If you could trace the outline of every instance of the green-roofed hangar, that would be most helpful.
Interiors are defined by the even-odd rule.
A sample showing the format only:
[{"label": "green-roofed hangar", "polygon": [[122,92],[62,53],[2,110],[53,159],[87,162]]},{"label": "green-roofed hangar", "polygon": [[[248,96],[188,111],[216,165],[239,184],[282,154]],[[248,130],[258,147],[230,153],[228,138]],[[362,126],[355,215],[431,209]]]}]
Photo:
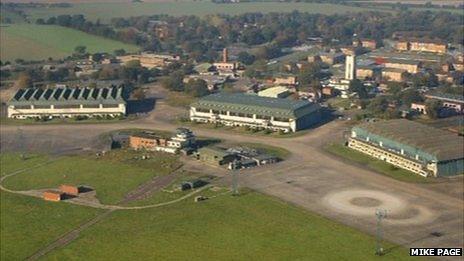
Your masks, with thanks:
[{"label": "green-roofed hangar", "polygon": [[255,95],[238,93],[234,94],[224,93],[220,93],[207,96],[192,104],[190,108],[190,121],[209,123],[220,123],[229,126],[248,126],[252,128],[261,128],[276,131],[293,132],[307,128],[317,123],[321,120],[320,105],[307,101],[265,97]]},{"label": "green-roofed hangar", "polygon": [[464,138],[444,130],[439,129],[415,122],[407,120],[392,120],[388,121],[369,122],[358,125],[352,128],[351,135],[348,142],[349,147],[356,150],[387,162],[398,167],[405,169],[424,176],[446,176],[459,175],[464,173]]},{"label": "green-roofed hangar", "polygon": [[20,119],[30,118],[51,117],[98,116],[111,116],[113,117],[126,114],[126,102],[123,96],[123,87],[86,88],[57,87],[59,88],[49,88],[43,89],[37,88],[23,89],[19,89],[13,97],[8,103],[8,117]]}]

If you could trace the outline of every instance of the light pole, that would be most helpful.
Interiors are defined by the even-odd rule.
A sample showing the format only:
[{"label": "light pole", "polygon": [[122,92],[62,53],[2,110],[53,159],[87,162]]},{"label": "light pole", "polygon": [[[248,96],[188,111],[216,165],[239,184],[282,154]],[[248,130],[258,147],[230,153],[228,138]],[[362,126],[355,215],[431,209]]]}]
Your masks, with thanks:
[{"label": "light pole", "polygon": [[378,255],[380,256],[384,254],[384,250],[382,247],[382,235],[381,222],[387,215],[387,211],[384,209],[377,209],[375,213],[375,214],[377,218],[376,240],[376,255]]}]

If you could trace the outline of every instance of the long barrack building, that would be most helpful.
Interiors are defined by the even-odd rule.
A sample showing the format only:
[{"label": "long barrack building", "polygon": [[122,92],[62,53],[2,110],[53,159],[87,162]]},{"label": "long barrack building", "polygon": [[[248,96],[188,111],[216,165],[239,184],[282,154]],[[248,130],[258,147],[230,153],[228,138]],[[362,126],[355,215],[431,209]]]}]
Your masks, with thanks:
[{"label": "long barrack building", "polygon": [[123,96],[123,87],[86,88],[57,87],[59,88],[49,88],[43,89],[37,88],[23,89],[19,89],[13,97],[8,103],[8,117],[18,119],[50,117],[63,117],[86,116],[90,117],[95,116],[110,116],[114,117],[126,114],[126,102]]}]

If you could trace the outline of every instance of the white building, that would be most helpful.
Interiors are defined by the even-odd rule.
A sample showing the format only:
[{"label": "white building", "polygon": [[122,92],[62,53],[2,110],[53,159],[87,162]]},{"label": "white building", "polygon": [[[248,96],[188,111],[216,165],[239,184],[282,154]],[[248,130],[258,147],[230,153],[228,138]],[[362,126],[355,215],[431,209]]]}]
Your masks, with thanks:
[{"label": "white building", "polygon": [[350,80],[354,80],[356,77],[356,57],[353,53],[352,55],[348,55],[346,56],[345,67],[345,79]]},{"label": "white building", "polygon": [[195,122],[210,123],[217,123],[229,126],[246,126],[257,129],[268,129],[274,131],[294,132],[311,126],[319,122],[321,117],[319,105],[308,101],[297,101],[289,99],[263,97],[256,95],[237,93],[233,94],[220,93],[207,96],[192,104],[190,108],[190,120]]},{"label": "white building", "polygon": [[60,87],[58,88],[51,88],[43,89],[37,88],[23,89],[19,89],[12,99],[7,103],[8,107],[8,118],[25,119],[25,118],[58,117],[63,117],[86,116],[90,117],[95,116],[109,116],[114,117],[126,114],[126,103],[123,97],[123,87],[95,88],[76,88]]}]

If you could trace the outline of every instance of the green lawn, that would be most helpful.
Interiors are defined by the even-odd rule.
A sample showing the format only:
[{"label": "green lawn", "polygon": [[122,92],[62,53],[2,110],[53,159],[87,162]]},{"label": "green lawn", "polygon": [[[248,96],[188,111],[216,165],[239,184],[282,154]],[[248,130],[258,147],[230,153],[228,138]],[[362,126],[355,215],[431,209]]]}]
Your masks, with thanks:
[{"label": "green lawn", "polygon": [[[276,199],[247,190],[242,190],[240,196],[234,197],[224,187],[216,191],[209,189],[197,193],[212,198],[195,204],[192,197],[171,205],[143,210],[119,210],[80,233],[78,238],[65,247],[53,251],[44,258],[50,260],[136,260],[143,256],[146,260],[338,260],[342,259],[359,260],[374,260],[375,241],[373,237]],[[84,156],[63,157],[47,166],[36,168],[5,180],[5,187],[23,189],[56,186],[62,183],[88,184],[96,188],[98,197],[106,202],[115,202],[140,183],[155,175],[161,175],[177,166],[175,157],[164,154],[153,154],[149,160],[139,160],[135,158],[145,153],[117,150],[97,160],[94,155]],[[1,197],[1,260],[22,260],[55,240],[65,233],[87,221],[102,211],[70,204],[46,202],[37,198],[21,196],[2,192]],[[26,161],[18,160],[18,154],[1,154],[2,174],[36,164],[47,157],[31,155]],[[135,203],[131,205],[150,204],[172,200],[186,194],[186,192],[158,192],[152,197]],[[390,260],[409,260],[408,250],[385,243],[385,247],[389,252],[382,258]],[[203,174],[186,172],[178,177],[166,190],[172,190],[180,182]]]},{"label": "green lawn", "polygon": [[[155,176],[167,174],[180,165],[177,161],[177,157],[169,154],[157,153],[146,153],[120,150],[122,151],[113,151],[98,159],[93,155],[85,157],[83,156],[69,156],[63,157],[47,165],[29,170],[8,178],[4,182],[4,186],[10,189],[17,190],[27,190],[34,189],[55,188],[62,184],[86,185],[94,188],[100,201],[107,204],[115,204],[124,197],[124,195]],[[12,169],[19,168],[18,164],[23,162],[16,160],[9,161],[7,156],[2,155],[2,158],[7,157],[2,163],[2,168]],[[150,155],[150,159],[145,160],[139,159],[143,155]]]},{"label": "green lawn", "polygon": [[273,2],[261,3],[257,2],[251,3],[219,4],[215,4],[209,1],[176,1],[175,3],[169,2],[150,2],[133,4],[129,2],[121,3],[73,3],[72,8],[43,8],[25,9],[26,13],[30,15],[31,21],[35,21],[36,19],[64,14],[83,14],[91,20],[101,19],[101,21],[108,22],[111,18],[118,17],[125,17],[160,14],[166,14],[175,16],[188,15],[196,15],[203,16],[209,14],[225,14],[234,15],[252,12],[259,12],[263,13],[276,12],[290,12],[297,10],[301,12],[330,14],[363,11],[372,9],[331,4],[309,3],[294,3],[296,2],[284,3]]},{"label": "green lawn", "polygon": [[56,58],[62,58],[72,54],[76,46],[82,45],[87,47],[87,51],[91,53],[98,52],[111,52],[116,49],[124,49],[127,51],[135,51],[139,49],[136,45],[131,45],[97,36],[92,35],[76,30],[59,26],[47,25],[17,24],[6,26],[0,27],[0,44],[3,48],[0,48],[0,57],[2,61],[12,61],[16,59],[33,60],[37,60],[48,59],[49,57]]},{"label": "green lawn", "polygon": [[19,153],[0,153],[0,176],[12,173],[16,171],[23,170],[23,169],[32,168],[37,165],[45,163],[47,161],[48,157],[44,155],[30,154],[25,154],[23,159]]},{"label": "green lawn", "polygon": [[29,256],[52,242],[60,236],[99,213],[101,210],[74,205],[59,203],[46,202],[40,199],[2,192],[0,194],[1,203],[0,222],[1,226],[0,241],[0,260],[24,260]]},{"label": "green lawn", "polygon": [[[110,217],[81,233],[80,237],[65,248],[57,250],[45,258],[49,260],[136,260],[142,257],[147,260],[373,260],[378,258],[374,255],[375,243],[374,238],[365,234],[272,198],[253,192],[245,192],[237,197],[227,194],[199,203],[194,203],[191,199],[160,208],[131,211],[116,211]],[[408,251],[402,248],[395,248],[382,258],[386,260],[409,260]],[[392,244],[385,244],[387,249],[391,248]]]},{"label": "green lawn", "polygon": [[331,153],[349,160],[359,163],[368,167],[382,174],[386,175],[395,179],[407,182],[424,183],[433,182],[433,179],[425,178],[414,173],[394,166],[383,161],[374,158],[349,148],[340,144],[333,143],[328,145],[325,149]]}]

